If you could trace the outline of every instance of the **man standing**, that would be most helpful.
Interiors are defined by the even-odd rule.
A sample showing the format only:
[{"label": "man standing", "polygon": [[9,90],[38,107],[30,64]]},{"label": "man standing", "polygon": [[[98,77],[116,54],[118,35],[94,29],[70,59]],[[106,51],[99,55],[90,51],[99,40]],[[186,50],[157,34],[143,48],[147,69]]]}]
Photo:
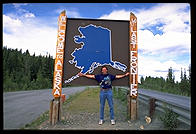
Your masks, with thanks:
[{"label": "man standing", "polygon": [[113,101],[112,86],[112,82],[113,80],[125,77],[129,75],[129,73],[127,73],[123,75],[114,75],[108,74],[108,70],[106,66],[103,66],[101,69],[102,74],[94,75],[86,75],[81,73],[77,74],[80,76],[84,76],[88,78],[95,79],[99,82],[100,86],[100,118],[99,123],[100,125],[103,124],[104,120],[104,110],[105,104],[106,98],[109,106],[110,112],[111,125],[112,124],[113,125],[115,124],[114,115]]}]

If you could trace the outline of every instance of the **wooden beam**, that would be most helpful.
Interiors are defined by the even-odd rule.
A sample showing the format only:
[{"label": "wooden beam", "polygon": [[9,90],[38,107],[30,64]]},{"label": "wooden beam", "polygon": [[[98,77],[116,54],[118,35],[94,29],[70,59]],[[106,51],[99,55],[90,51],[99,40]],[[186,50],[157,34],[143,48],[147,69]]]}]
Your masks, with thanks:
[{"label": "wooden beam", "polygon": [[131,120],[136,120],[137,118],[137,105],[138,87],[138,50],[137,33],[137,20],[136,16],[132,13],[130,13],[130,17],[129,32],[129,43],[130,53],[130,85],[130,102],[129,100],[130,108],[130,114]]},{"label": "wooden beam", "polygon": [[61,120],[62,113],[61,115],[62,109],[62,104],[60,101],[61,96],[62,92],[63,78],[63,74],[64,56],[65,43],[66,35],[66,31],[67,17],[65,11],[62,11],[58,19],[58,29],[57,38],[56,51],[56,55],[54,67],[53,85],[52,96],[53,94],[54,99],[51,103],[50,101],[50,122],[53,126],[54,125],[59,121]]},{"label": "wooden beam", "polygon": [[67,17],[65,13],[65,11],[62,11],[58,19],[58,31],[57,38],[56,51],[56,55],[54,67],[53,85],[53,89],[52,94],[54,97],[55,98],[59,98],[61,96],[62,88],[63,72],[64,56],[65,41],[66,37],[66,29]]},{"label": "wooden beam", "polygon": [[50,106],[49,115],[49,120],[51,126],[52,124],[52,120],[53,108],[53,103],[54,99],[53,98],[50,102]]}]

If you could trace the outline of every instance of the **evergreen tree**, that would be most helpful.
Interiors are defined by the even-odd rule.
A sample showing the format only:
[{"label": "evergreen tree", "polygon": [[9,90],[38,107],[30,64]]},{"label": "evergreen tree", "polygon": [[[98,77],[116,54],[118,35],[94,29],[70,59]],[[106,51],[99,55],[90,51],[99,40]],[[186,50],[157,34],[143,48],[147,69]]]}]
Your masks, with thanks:
[{"label": "evergreen tree", "polygon": [[189,73],[188,82],[189,82],[189,86],[191,89],[191,63],[189,66],[189,71],[188,69]]},{"label": "evergreen tree", "polygon": [[183,72],[181,67],[181,78],[180,76],[181,80],[182,82],[184,78],[183,76]]},{"label": "evergreen tree", "polygon": [[183,73],[181,68],[181,82],[179,83],[179,87],[182,93],[185,94],[190,95],[190,86],[189,82],[187,78],[186,71],[185,67],[184,70],[184,71]]},{"label": "evergreen tree", "polygon": [[5,47],[3,47],[3,90],[6,91],[27,90],[32,89],[51,88],[52,86],[52,81],[53,71],[53,67],[54,59],[51,58],[53,57],[36,56],[35,57],[35,52],[32,57],[29,53],[28,48],[23,54],[21,48],[18,52],[17,48],[16,50]]},{"label": "evergreen tree", "polygon": [[170,87],[174,87],[174,76],[173,71],[171,66],[168,70],[168,74],[167,77],[166,82],[168,86],[168,89]]},{"label": "evergreen tree", "polygon": [[140,79],[141,84],[145,83],[144,82],[144,79],[142,75]]},{"label": "evergreen tree", "polygon": [[[144,80],[141,76],[141,85],[139,85],[141,88],[157,90],[165,92],[177,94],[190,96],[190,84],[186,84],[190,82],[185,82],[189,80],[187,77],[185,70],[184,72],[185,72],[184,74],[181,68],[181,82],[179,83],[180,82],[175,82],[175,76],[173,72],[172,68],[171,66],[168,70],[168,74],[166,80],[162,77],[158,78],[159,77],[153,78],[155,77],[147,76]],[[183,78],[186,77],[186,79]]]}]

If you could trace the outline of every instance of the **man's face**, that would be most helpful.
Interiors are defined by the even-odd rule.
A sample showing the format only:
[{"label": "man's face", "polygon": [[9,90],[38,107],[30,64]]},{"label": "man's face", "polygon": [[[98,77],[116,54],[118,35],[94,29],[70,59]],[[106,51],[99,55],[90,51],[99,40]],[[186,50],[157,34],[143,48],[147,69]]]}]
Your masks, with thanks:
[{"label": "man's face", "polygon": [[103,74],[107,74],[107,68],[103,67],[105,68],[102,68],[102,72]]}]

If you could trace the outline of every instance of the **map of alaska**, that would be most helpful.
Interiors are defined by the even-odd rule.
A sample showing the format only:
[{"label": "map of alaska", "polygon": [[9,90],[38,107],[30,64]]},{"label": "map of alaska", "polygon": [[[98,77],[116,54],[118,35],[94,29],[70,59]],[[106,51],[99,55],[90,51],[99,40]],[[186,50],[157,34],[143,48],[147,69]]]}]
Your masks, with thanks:
[{"label": "map of alaska", "polygon": [[[85,73],[84,74],[93,72],[95,68],[105,65],[109,65],[114,68],[122,71],[125,72],[127,68],[127,66],[123,64],[118,61],[114,61],[112,60],[111,37],[111,31],[110,29],[99,26],[96,26],[92,24],[91,24],[84,27],[79,26],[78,31],[79,31],[81,35],[78,35],[74,36],[74,42],[77,44],[82,44],[81,47],[82,48],[77,49],[77,48],[73,51],[71,55],[72,55],[73,59],[68,62],[71,64],[75,64],[75,67],[79,68],[81,71],[81,73]],[[79,77],[77,74],[76,76],[72,76],[70,79],[66,80],[65,79],[65,83],[68,83],[75,79]]]}]

